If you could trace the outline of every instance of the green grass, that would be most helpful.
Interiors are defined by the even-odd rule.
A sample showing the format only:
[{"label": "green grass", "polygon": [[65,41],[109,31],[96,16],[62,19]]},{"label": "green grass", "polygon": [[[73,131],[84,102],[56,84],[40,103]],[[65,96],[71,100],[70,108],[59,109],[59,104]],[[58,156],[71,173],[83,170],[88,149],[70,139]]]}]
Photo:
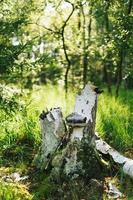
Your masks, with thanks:
[{"label": "green grass", "polygon": [[121,151],[124,151],[125,149],[132,148],[133,140],[133,95],[131,91],[126,91],[124,94],[122,90],[121,96],[117,98],[114,96],[110,96],[106,94],[106,93],[100,96],[99,95],[98,108],[96,125],[96,129],[105,140],[110,144],[117,149]]},{"label": "green grass", "polygon": [[[121,90],[120,97],[116,98],[117,97],[113,96],[108,95],[105,91],[103,94],[99,95],[98,102],[98,107],[96,123],[96,131],[108,142],[112,145],[119,150],[123,151],[127,148],[131,148],[133,143],[133,125],[132,127],[133,121],[133,95],[131,91],[127,91]],[[32,97],[33,101],[32,102],[32,107],[37,110],[41,111],[43,109],[54,107],[61,107],[64,115],[65,116],[73,111],[74,103],[76,94],[76,90],[74,91],[69,91],[67,99],[65,99],[65,95],[64,91],[62,87],[45,86],[33,92]]]},{"label": "green grass", "polygon": [[28,188],[23,184],[17,183],[9,183],[2,181],[0,183],[0,199],[3,200],[22,200],[20,199],[25,200],[30,200],[34,197],[28,192]]},{"label": "green grass", "polygon": [[[40,145],[41,139],[39,119],[39,116],[42,110],[50,109],[52,107],[61,107],[64,116],[65,116],[73,111],[74,104],[76,93],[76,88],[75,91],[69,90],[67,98],[66,100],[65,93],[62,87],[56,86],[46,85],[48,86],[39,86],[34,87],[33,91],[27,95],[23,97],[24,106],[22,110],[16,110],[15,114],[8,116],[1,110],[0,115],[1,130],[0,139],[0,144],[1,148],[0,155],[0,166],[3,167],[3,166],[11,168],[13,172],[17,171],[21,171],[21,173],[27,173],[31,165],[35,155],[38,151]],[[118,98],[109,95],[105,92],[98,97],[98,107],[96,123],[96,130],[107,142],[118,150],[124,152],[132,149],[133,145],[133,95],[131,91],[121,90]],[[25,187],[20,184],[21,186],[13,184],[8,184],[4,182],[0,182],[0,195],[3,195],[3,200],[14,199],[14,200],[21,199],[37,199],[41,198],[44,194],[48,196],[49,192],[54,192],[54,188],[50,189],[49,190],[50,184],[45,178],[41,182],[43,186],[39,185],[36,190],[31,192],[33,196],[28,192],[28,188],[22,189]],[[24,191],[25,193],[25,198],[21,198]]]},{"label": "green grass", "polygon": [[47,86],[39,87],[35,87],[34,90],[31,95],[31,103],[30,108],[35,109],[39,111],[39,113],[44,109],[49,109],[53,107],[61,107],[62,109],[63,114],[66,115],[72,111],[73,109],[75,99],[76,89],[75,90],[75,91],[70,89],[68,92],[67,99],[66,98],[65,92],[62,86],[58,86],[48,85]]}]

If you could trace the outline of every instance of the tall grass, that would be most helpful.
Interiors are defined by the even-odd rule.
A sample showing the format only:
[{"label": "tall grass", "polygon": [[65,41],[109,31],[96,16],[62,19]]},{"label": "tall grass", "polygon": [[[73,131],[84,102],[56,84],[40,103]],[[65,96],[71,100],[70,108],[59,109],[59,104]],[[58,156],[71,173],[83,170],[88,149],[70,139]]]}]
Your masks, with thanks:
[{"label": "tall grass", "polygon": [[[118,149],[122,151],[126,149],[124,148],[129,148],[133,147],[133,114],[133,110],[132,103],[133,97],[132,93],[130,91],[126,92],[125,91],[125,96],[121,96],[117,98],[114,96],[107,95],[106,93],[100,96],[99,97],[98,107],[97,118],[96,129],[104,139],[108,141],[111,145]],[[124,97],[128,96],[128,99]]]},{"label": "tall grass", "polygon": [[33,199],[33,196],[28,192],[28,188],[23,184],[17,183],[9,183],[2,181],[0,183],[0,199],[3,200],[18,200],[22,199],[25,200],[29,200]]},{"label": "tall grass", "polygon": [[[119,150],[123,151],[126,148],[131,148],[133,143],[133,128],[132,123],[133,125],[133,95],[131,91],[129,91],[121,90],[120,96],[117,99],[115,96],[111,96],[106,93],[106,92],[99,96],[98,101],[98,107],[96,123],[96,131],[108,142],[113,146]],[[32,93],[32,107],[40,112],[43,109],[54,107],[61,107],[64,115],[65,116],[73,111],[76,93],[78,91],[69,91],[67,99],[65,97],[65,93],[62,87],[45,86],[37,89],[36,87],[35,92]]]},{"label": "tall grass", "polygon": [[[32,162],[33,157],[38,151],[41,140],[40,128],[39,121],[39,116],[42,110],[50,109],[52,107],[61,107],[64,116],[65,116],[73,111],[74,103],[75,101],[76,91],[69,90],[67,98],[66,100],[65,93],[62,87],[47,85],[49,86],[34,87],[33,91],[26,97],[22,97],[24,102],[24,106],[22,110],[16,110],[15,114],[8,116],[6,116],[1,109],[0,116],[1,129],[0,140],[0,144],[1,148],[0,155],[0,166],[13,166],[15,171],[18,170],[22,172],[26,171]],[[96,130],[107,142],[120,151],[124,151],[129,148],[133,147],[133,95],[131,91],[126,91],[122,90],[118,98],[108,95],[106,92],[99,96],[98,101],[98,107],[96,123]],[[0,198],[5,199],[3,200],[14,199],[32,199],[32,196],[29,194],[27,189],[23,189],[23,185],[20,189],[20,185],[10,183],[0,182]]]},{"label": "tall grass", "polygon": [[77,89],[73,90],[69,89],[68,94],[66,98],[65,92],[62,86],[58,86],[46,85],[48,86],[39,87],[35,87],[33,92],[32,93],[31,98],[32,102],[30,107],[32,108],[30,109],[35,109],[39,111],[40,113],[44,108],[44,110],[49,109],[53,107],[61,107],[63,114],[66,115],[72,111],[74,105],[76,90]]},{"label": "tall grass", "polygon": [[[22,144],[22,146],[26,144],[34,149],[35,146],[39,145],[41,137],[40,130],[39,120],[39,116],[42,110],[50,109],[52,107],[61,107],[64,116],[65,116],[73,111],[74,103],[75,101],[76,91],[69,90],[67,100],[65,94],[63,87],[47,85],[47,86],[38,87],[34,87],[33,92],[23,99],[25,101],[25,105],[24,109],[15,113],[11,118],[7,118],[1,113],[0,117],[1,123],[1,130],[0,143],[4,151],[9,148],[9,151],[12,145]],[[99,96],[98,101],[98,107],[96,123],[96,131],[108,142],[116,148],[122,151],[126,148],[131,148],[133,143],[133,95],[131,91],[127,91],[121,90],[120,97],[116,98],[107,94],[106,92]],[[23,152],[23,148],[19,153]]]}]

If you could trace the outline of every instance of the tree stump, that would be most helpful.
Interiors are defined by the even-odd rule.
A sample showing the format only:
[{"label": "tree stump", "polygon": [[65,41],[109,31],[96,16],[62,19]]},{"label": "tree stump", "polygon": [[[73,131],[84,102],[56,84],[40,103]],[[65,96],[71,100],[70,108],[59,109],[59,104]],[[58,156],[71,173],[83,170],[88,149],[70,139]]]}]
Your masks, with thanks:
[{"label": "tree stump", "polygon": [[40,120],[42,137],[42,143],[39,156],[38,157],[38,161],[37,165],[42,169],[47,169],[53,157],[55,152],[57,151],[61,144],[63,140],[66,136],[66,128],[65,123],[63,119],[62,113],[60,108],[54,108],[47,112],[45,112],[43,111],[40,116]]},{"label": "tree stump", "polygon": [[[41,127],[42,137],[42,145],[39,158],[39,161],[41,169],[47,169],[50,164],[52,167],[52,173],[56,176],[62,175],[66,177],[69,177],[73,179],[80,176],[90,177],[96,177],[101,174],[101,165],[98,158],[98,154],[95,150],[94,146],[95,126],[96,117],[97,99],[97,94],[88,84],[77,96],[74,111],[70,115],[66,117],[66,122],[68,129],[67,131],[66,127],[60,108],[54,108],[47,112],[43,112],[40,116]],[[64,141],[68,141],[66,145],[64,145]]]},{"label": "tree stump", "polygon": [[66,117],[66,124],[62,114],[60,108],[54,108],[47,112],[43,112],[40,116],[41,127],[42,137],[42,144],[38,158],[37,165],[42,169],[47,169],[50,165],[51,173],[54,177],[63,177],[71,179],[75,179],[79,177],[86,178],[97,178],[102,176],[102,171],[107,168],[107,162],[104,161],[102,157],[107,154],[110,162],[110,158],[121,167],[122,166],[124,172],[133,178],[133,160],[127,158],[123,156],[118,152],[111,147],[105,142],[95,134],[96,113],[97,107],[97,88],[87,85],[77,96],[74,110],[71,114]]},{"label": "tree stump", "polygon": [[96,120],[97,98],[97,93],[88,85],[86,85],[86,87],[82,90],[80,94],[77,95],[74,111],[74,112],[67,117],[66,116],[66,121],[69,127],[69,130],[71,130],[70,136],[70,140],[66,148],[64,171],[65,172],[63,173],[72,178],[75,178],[79,176],[83,176],[91,178],[92,177],[97,177],[100,175],[101,169],[101,165],[98,159],[98,154],[95,152],[94,147],[95,122]]}]

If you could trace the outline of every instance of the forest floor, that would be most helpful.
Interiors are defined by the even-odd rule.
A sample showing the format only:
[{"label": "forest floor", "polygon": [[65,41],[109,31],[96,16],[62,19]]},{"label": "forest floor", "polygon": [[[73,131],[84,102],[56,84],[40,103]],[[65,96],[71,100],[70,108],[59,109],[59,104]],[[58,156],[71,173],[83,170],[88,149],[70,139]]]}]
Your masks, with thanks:
[{"label": "forest floor", "polygon": [[[72,111],[74,104],[76,90],[69,91],[67,99],[66,99],[64,91],[61,87],[51,86],[37,87],[37,86],[29,93],[22,96],[21,103],[23,104],[23,108],[14,112],[7,111],[9,115],[6,114],[0,106],[0,117],[1,129],[0,144],[1,148],[0,155],[0,199],[5,200],[20,200],[18,199],[27,200],[64,200],[62,199],[71,200],[105,199],[104,200],[108,199],[106,191],[107,191],[107,182],[113,183],[123,194],[120,199],[133,200],[133,181],[124,175],[121,170],[108,173],[100,180],[104,184],[103,191],[100,198],[96,197],[94,186],[92,189],[89,179],[85,184],[81,180],[80,184],[74,181],[70,183],[60,181],[56,183],[51,180],[48,173],[41,172],[33,165],[35,156],[38,152],[41,141],[40,127],[39,122],[39,116],[42,110],[51,108],[52,107],[61,107],[64,115],[65,116]],[[133,92],[122,89],[118,98],[113,95],[112,96],[108,95],[106,91],[98,97],[98,107],[96,125],[96,130],[102,138],[108,142],[112,146],[125,155],[133,159]]]}]

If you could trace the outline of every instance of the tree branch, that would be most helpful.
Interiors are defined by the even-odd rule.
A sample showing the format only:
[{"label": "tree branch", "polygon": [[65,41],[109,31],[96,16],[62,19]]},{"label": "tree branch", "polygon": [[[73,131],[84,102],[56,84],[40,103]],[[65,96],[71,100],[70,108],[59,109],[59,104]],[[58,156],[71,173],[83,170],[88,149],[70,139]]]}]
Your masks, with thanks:
[{"label": "tree branch", "polygon": [[73,13],[75,9],[74,4],[67,0],[65,0],[65,2],[70,3],[72,7],[72,11],[71,12],[67,18],[62,26],[61,30],[62,28],[63,30],[66,26]]},{"label": "tree branch", "polygon": [[65,42],[65,35],[64,37],[65,27],[66,27],[68,22],[72,15],[75,9],[74,4],[67,0],[64,0],[67,2],[71,4],[72,8],[72,10],[66,20],[62,26],[61,30],[61,34],[63,47],[64,52],[67,63],[68,63],[67,66],[65,74],[65,89],[67,94],[68,86],[68,79],[67,81],[68,77],[68,74],[71,66],[71,62],[68,56]]}]

